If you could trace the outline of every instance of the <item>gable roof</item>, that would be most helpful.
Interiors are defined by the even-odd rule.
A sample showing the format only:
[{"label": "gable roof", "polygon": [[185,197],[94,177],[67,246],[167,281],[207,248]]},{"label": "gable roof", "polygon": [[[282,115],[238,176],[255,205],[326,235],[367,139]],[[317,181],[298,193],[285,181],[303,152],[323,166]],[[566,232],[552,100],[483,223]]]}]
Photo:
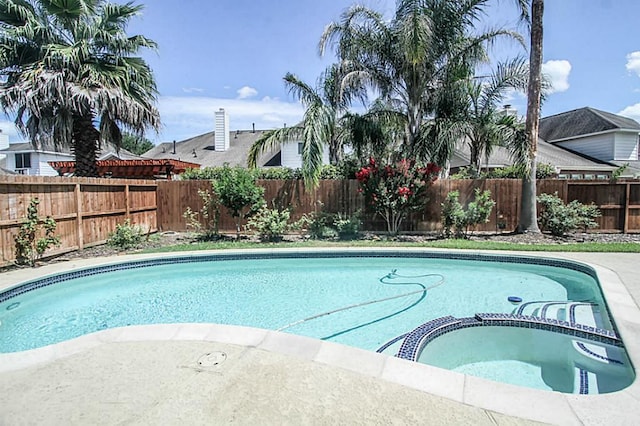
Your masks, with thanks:
[{"label": "gable roof", "polygon": [[629,130],[640,132],[640,124],[632,119],[607,112],[588,107],[578,109],[543,118],[539,121],[539,136],[546,141],[552,142],[577,136],[619,130]]},{"label": "gable roof", "polygon": [[[199,164],[203,167],[210,167],[221,166],[227,163],[232,166],[238,166],[247,167],[247,159],[249,151],[254,142],[266,131],[262,130],[238,130],[229,132],[229,148],[224,151],[215,151],[215,132],[210,132],[175,143],[175,154],[173,141],[160,144],[143,154],[144,158],[163,159],[177,159]],[[267,163],[279,152],[275,150],[264,153],[258,160],[258,165],[263,166]]]},{"label": "gable roof", "polygon": [[[562,170],[590,170],[611,171],[617,168],[608,163],[587,158],[583,156],[539,139],[538,144],[537,162],[551,164]],[[490,168],[507,166],[513,164],[509,151],[503,147],[496,147],[489,159],[488,164]],[[456,149],[454,156],[451,161],[451,167],[462,167],[470,165],[470,154],[468,144],[465,143]],[[485,168],[487,161],[483,158],[481,165]]]}]

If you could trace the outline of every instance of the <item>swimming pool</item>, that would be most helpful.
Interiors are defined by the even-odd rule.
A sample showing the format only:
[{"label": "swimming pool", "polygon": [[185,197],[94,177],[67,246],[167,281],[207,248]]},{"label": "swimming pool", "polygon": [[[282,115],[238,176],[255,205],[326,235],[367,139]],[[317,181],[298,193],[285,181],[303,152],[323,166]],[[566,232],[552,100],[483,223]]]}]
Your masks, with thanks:
[{"label": "swimming pool", "polygon": [[343,252],[218,255],[180,257],[100,267],[46,278],[21,285],[0,295],[0,352],[13,352],[39,347],[103,329],[135,324],[201,322],[244,325],[288,332],[336,342],[393,355],[402,336],[424,322],[447,315],[462,317],[481,312],[511,313],[515,308],[506,298],[516,295],[527,303],[534,301],[590,302],[597,307],[599,326],[609,330],[614,330],[594,273],[588,267],[570,262],[502,256],[486,256],[444,253],[408,253],[391,251],[370,253],[349,251]]}]

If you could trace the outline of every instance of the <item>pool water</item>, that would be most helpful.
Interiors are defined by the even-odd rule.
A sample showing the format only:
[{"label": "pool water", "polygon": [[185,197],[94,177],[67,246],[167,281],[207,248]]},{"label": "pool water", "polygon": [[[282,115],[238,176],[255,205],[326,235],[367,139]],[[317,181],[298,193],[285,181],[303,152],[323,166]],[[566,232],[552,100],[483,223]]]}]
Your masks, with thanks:
[{"label": "pool water", "polygon": [[[286,328],[286,332],[328,340],[375,351],[387,342],[429,320],[448,315],[464,317],[480,312],[511,313],[515,308],[506,298],[516,295],[526,301],[588,301],[605,307],[597,282],[594,278],[584,273],[561,267],[473,260],[399,257],[348,257],[314,258],[304,257],[191,262],[161,265],[103,273],[69,280],[25,293],[0,303],[0,352],[14,352],[40,347],[104,329],[139,324],[200,322],[242,325],[276,330],[314,315],[376,300],[412,293],[407,296],[336,312]],[[602,327],[611,329],[608,315],[604,311]],[[420,291],[436,284],[443,279],[443,283],[426,291]],[[421,277],[403,279],[397,275]],[[395,277],[385,279],[395,270]]]},{"label": "pool water", "polygon": [[489,326],[456,330],[438,337],[425,346],[418,358],[418,362],[496,381],[539,389],[571,393],[593,394],[614,392],[629,386],[636,376],[625,351],[621,348],[605,344],[586,341],[575,337],[543,330],[511,327],[493,327]]}]

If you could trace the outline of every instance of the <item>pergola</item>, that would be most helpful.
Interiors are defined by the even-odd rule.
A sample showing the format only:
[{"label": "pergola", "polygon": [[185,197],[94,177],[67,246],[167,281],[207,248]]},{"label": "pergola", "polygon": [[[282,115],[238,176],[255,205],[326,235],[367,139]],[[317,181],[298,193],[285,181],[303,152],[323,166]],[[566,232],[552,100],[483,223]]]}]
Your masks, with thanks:
[{"label": "pergola", "polygon": [[[126,178],[131,179],[164,179],[171,180],[172,175],[176,175],[185,172],[187,168],[192,168],[196,169],[200,168],[200,164],[178,160],[168,159],[132,159],[128,160],[97,160],[98,177]],[[75,174],[76,161],[52,161],[48,163],[57,171],[60,176],[67,176]]]}]

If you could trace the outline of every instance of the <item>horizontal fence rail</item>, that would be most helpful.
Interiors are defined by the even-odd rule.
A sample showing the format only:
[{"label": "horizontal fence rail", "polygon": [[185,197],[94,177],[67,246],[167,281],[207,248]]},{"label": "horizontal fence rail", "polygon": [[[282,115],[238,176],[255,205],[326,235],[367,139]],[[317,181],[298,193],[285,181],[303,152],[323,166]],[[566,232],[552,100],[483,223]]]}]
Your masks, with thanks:
[{"label": "horizontal fence rail", "polygon": [[52,255],[80,249],[85,247],[104,243],[117,224],[122,224],[128,218],[147,232],[157,232],[157,204],[156,200],[157,186],[155,181],[119,179],[75,178],[23,176],[0,176],[0,264],[6,264],[15,260],[15,238],[27,215],[27,209],[32,199],[37,198],[40,202],[38,206],[38,217],[52,217],[57,223],[56,235],[61,239],[61,245],[46,252]]},{"label": "horizontal fence rail", "polygon": [[[15,261],[15,237],[25,219],[28,205],[33,198],[39,198],[39,217],[52,216],[58,224],[56,234],[61,237],[61,246],[46,253],[56,254],[104,243],[117,224],[122,224],[127,219],[147,232],[189,230],[184,214],[188,207],[197,212],[202,208],[202,200],[197,191],[212,190],[210,181],[166,181],[18,176],[0,176],[0,265]],[[361,212],[364,230],[384,231],[386,226],[383,220],[366,211],[364,197],[358,193],[358,182],[354,180],[324,180],[315,188],[306,188],[300,180],[258,180],[258,184],[265,188],[265,199],[270,207],[290,210],[292,221],[315,212],[338,213],[348,216]],[[517,227],[520,210],[521,181],[512,179],[478,180],[445,180],[437,180],[429,190],[429,200],[423,209],[412,214],[403,224],[401,230],[407,232],[432,232],[441,230],[441,205],[450,191],[459,190],[461,203],[465,204],[473,199],[475,189],[490,190],[492,199],[496,202],[488,223],[480,225],[475,231],[484,232],[511,232]],[[595,203],[603,214],[597,221],[599,226],[591,232],[611,232],[640,233],[640,182],[635,181],[614,183],[555,180],[539,180],[537,186],[537,193],[555,193],[566,202],[577,200],[583,204]],[[221,232],[235,232],[235,221],[222,206],[218,227]]]}]

